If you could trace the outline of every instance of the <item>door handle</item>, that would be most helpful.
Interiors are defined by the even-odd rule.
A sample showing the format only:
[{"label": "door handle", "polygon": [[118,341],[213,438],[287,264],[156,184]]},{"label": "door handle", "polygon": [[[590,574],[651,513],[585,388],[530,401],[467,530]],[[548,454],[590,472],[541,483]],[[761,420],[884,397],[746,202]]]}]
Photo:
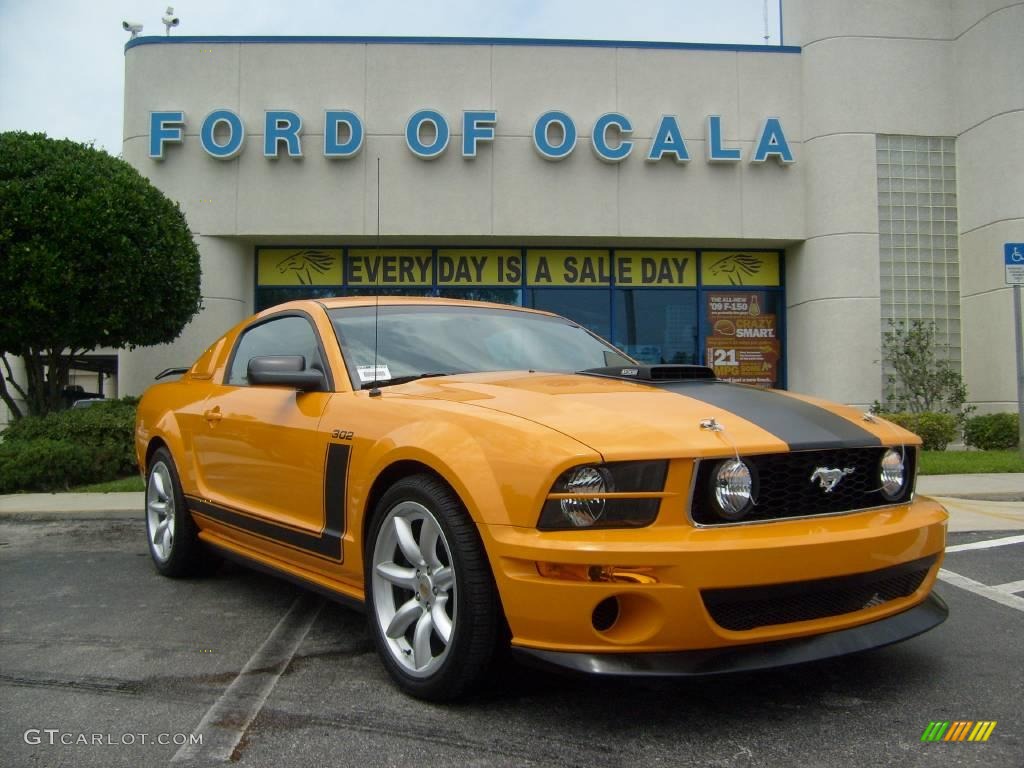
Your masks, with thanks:
[{"label": "door handle", "polygon": [[220,421],[222,417],[219,406],[212,409],[204,411],[203,416],[209,423],[214,424]]}]

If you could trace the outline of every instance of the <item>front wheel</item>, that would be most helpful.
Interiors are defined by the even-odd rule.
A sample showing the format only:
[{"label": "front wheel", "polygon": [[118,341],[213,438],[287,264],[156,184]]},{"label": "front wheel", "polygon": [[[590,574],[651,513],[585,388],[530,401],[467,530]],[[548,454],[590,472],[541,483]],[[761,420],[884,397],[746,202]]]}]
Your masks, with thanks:
[{"label": "front wheel", "polygon": [[400,480],[386,493],[376,507],[367,543],[366,584],[370,629],[385,667],[399,686],[412,696],[435,701],[452,700],[474,685],[487,672],[493,653],[498,622],[497,598],[491,572],[475,527],[462,505],[448,487],[430,475],[418,475]]}]

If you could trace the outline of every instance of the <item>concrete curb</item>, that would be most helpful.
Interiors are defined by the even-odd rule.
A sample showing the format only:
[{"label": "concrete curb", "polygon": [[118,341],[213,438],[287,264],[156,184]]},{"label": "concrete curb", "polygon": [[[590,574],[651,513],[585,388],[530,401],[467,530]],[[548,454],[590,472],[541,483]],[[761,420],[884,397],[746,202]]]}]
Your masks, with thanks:
[{"label": "concrete curb", "polygon": [[120,519],[124,517],[142,516],[145,502],[145,494],[141,492],[122,492],[120,493],[48,493],[14,494],[0,496],[0,516],[5,518],[14,515],[34,515],[46,517],[61,516],[72,516],[92,519],[103,517]]}]

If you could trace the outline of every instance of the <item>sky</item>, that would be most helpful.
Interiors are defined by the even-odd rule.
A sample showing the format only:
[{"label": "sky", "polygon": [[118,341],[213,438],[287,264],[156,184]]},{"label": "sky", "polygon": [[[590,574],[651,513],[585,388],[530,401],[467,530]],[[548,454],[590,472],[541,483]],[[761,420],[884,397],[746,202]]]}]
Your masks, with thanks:
[{"label": "sky", "polygon": [[[764,44],[764,0],[538,0],[250,0],[243,2],[170,0],[181,22],[171,35],[300,35],[521,37]],[[92,143],[117,156],[122,144],[124,45],[130,35],[122,27],[122,20],[144,24],[143,36],[166,34],[161,20],[167,5],[148,0],[0,0],[0,131],[23,130]],[[770,45],[779,44],[778,0],[768,0]]]}]

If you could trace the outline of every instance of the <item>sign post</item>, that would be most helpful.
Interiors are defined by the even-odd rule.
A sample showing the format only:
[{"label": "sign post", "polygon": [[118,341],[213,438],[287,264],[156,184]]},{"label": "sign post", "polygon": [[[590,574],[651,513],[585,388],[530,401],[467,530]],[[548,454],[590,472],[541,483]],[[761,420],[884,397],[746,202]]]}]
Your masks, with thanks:
[{"label": "sign post", "polygon": [[1004,243],[1005,283],[1013,286],[1016,365],[1019,432],[1018,450],[1024,456],[1024,348],[1022,338],[1021,284],[1024,284],[1024,243]]}]

